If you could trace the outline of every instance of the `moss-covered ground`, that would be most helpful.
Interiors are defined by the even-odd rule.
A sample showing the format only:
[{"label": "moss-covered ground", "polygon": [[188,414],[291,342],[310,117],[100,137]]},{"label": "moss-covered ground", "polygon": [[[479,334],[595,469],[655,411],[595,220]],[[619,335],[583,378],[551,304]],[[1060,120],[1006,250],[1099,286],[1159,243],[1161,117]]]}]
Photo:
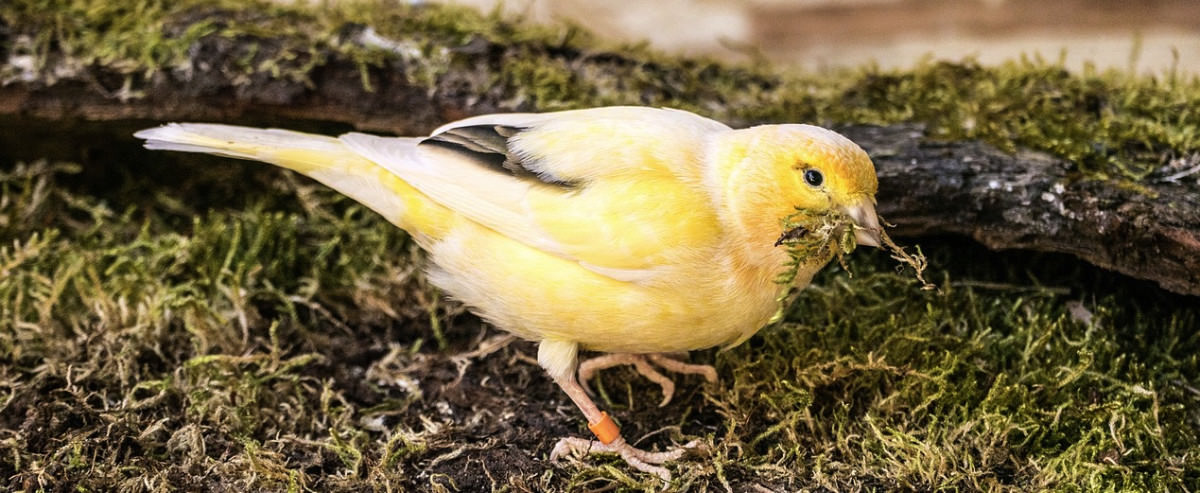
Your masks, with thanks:
[{"label": "moss-covered ground", "polygon": [[[489,491],[637,490],[662,486],[611,458],[553,465],[546,458],[558,436],[587,434],[575,409],[536,365],[528,342],[494,347],[496,332],[439,295],[423,281],[421,254],[404,235],[373,214],[308,180],[261,165],[210,158],[142,152],[128,133],[154,122],[103,124],[7,121],[0,126],[0,483],[9,491]],[[699,352],[692,359],[716,364],[722,379],[716,386],[684,378],[672,404],[658,409],[658,389],[626,369],[607,371],[598,382],[604,403],[631,439],[651,448],[696,438],[708,444],[710,456],[675,463],[674,491],[918,490],[1197,491],[1200,484],[1200,303],[1060,256],[987,252],[960,238],[921,239],[937,291],[923,291],[885,255],[860,251],[848,257],[850,273],[831,265],[791,306],[784,321],[727,353]],[[1068,74],[1052,64],[1020,61],[1003,67],[935,63],[900,72],[863,71],[824,77],[783,76],[764,66],[727,71],[707,61],[676,62],[635,48],[630,57],[674,79],[628,80],[616,88],[606,76],[580,77],[577,66],[515,64],[500,75],[527,108],[557,108],[621,102],[680,105],[737,121],[922,122],[937,135],[1044,149],[1069,159],[1085,175],[1138,182],[1197,152],[1200,84],[1184,77],[1134,78],[1118,74]],[[140,74],[179,62],[191,39],[229,29],[293,30],[298,52],[318,43],[338,47],[336,34],[347,23],[379,23],[381,33],[432,32],[431,39],[469,41],[473,32],[545,54],[548,44],[584,49],[590,41],[574,30],[529,30],[470,12],[339,3],[323,16],[302,8],[260,5],[256,23],[194,27],[150,43],[169,17],[196,11],[196,2],[15,1],[1,6],[3,52],[50,58],[61,52]],[[102,31],[94,24],[122,19],[136,25]],[[368,65],[379,53],[342,47]],[[292,122],[302,130],[343,130],[312,122]],[[719,106],[688,105],[698,93]],[[121,32],[141,32],[133,41],[112,38]],[[441,68],[430,64],[425,76],[436,79]]]}]

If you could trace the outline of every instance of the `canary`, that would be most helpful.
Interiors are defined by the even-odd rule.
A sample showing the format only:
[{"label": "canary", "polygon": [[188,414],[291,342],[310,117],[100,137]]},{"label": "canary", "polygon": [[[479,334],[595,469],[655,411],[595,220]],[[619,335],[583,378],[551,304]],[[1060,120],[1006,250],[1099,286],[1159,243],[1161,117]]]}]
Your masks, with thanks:
[{"label": "canary", "polygon": [[[875,211],[876,174],[872,161],[858,145],[831,130],[802,124],[764,125],[739,129],[681,110],[638,107],[605,107],[557,112],[482,115],[446,124],[426,137],[387,137],[356,133],[332,137],[283,130],[194,123],[169,124],[135,133],[149,149],[199,152],[271,163],[307,175],[362,203],[408,233],[429,253],[431,282],[500,329],[539,343],[537,361],[581,410],[598,441],[566,437],[555,446],[552,458],[575,452],[614,451],[635,468],[670,478],[662,464],[680,458],[686,447],[656,453],[629,446],[610,417],[598,408],[582,384],[599,369],[626,363],[662,386],[666,403],[674,386],[656,368],[717,378],[712,366],[686,364],[669,354],[741,343],[770,321],[787,289],[804,286],[832,257],[833,248],[812,250],[798,258],[781,245],[814,229],[788,222],[799,210],[811,215],[834,213],[850,219],[854,243],[879,247],[881,230]],[[579,365],[580,349],[609,353]],[[789,283],[777,282],[787,268]],[[845,243],[831,235],[828,244]]]}]

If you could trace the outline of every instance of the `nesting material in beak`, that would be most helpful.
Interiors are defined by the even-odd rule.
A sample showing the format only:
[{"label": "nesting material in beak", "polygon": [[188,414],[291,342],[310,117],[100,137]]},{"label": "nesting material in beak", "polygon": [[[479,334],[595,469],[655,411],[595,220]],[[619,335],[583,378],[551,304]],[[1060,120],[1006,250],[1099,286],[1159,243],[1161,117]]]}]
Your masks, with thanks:
[{"label": "nesting material in beak", "polygon": [[870,197],[864,197],[857,202],[842,208],[842,212],[849,216],[855,222],[855,240],[857,244],[867,246],[880,247],[882,243],[882,229],[880,225],[873,201]]},{"label": "nesting material in beak", "polygon": [[[925,290],[932,290],[937,288],[925,280],[923,274],[928,262],[918,247],[915,254],[909,254],[892,240],[882,229],[873,199],[869,196],[863,195],[857,200],[835,210],[826,209],[819,211],[800,209],[782,220],[783,231],[774,246],[787,245],[791,260],[788,264],[788,269],[776,279],[777,283],[788,285],[794,280],[800,266],[815,258],[823,262],[829,259],[828,254],[835,255],[839,262],[843,262],[843,254],[849,254],[858,244],[876,247],[889,253],[893,259],[913,268],[917,279]],[[786,295],[780,298],[781,304]],[[843,269],[849,267],[842,263]],[[791,293],[790,287],[785,293]],[[846,230],[847,225],[853,230]]]}]

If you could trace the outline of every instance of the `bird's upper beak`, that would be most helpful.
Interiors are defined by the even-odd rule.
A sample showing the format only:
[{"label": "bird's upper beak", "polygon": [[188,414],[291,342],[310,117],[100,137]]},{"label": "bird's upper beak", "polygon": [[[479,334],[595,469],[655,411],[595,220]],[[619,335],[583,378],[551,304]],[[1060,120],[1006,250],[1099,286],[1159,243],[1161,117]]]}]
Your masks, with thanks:
[{"label": "bird's upper beak", "polygon": [[863,196],[860,200],[843,207],[842,212],[848,215],[855,222],[855,239],[857,244],[875,247],[880,247],[882,230],[876,212],[873,198],[869,196]]}]

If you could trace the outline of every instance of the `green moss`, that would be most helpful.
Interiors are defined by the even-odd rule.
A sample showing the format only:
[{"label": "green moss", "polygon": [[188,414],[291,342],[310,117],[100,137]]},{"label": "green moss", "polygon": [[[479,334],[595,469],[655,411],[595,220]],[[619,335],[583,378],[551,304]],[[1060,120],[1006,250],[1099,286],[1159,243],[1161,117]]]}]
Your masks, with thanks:
[{"label": "green moss", "polygon": [[587,98],[588,90],[584,83],[576,80],[577,76],[560,62],[543,60],[514,60],[508,64],[506,70],[497,76],[496,82],[507,87],[516,88],[515,104],[531,104],[539,108],[556,109],[564,109],[577,104],[572,102]]},{"label": "green moss", "polygon": [[[350,469],[364,438],[361,426],[352,421],[343,397],[329,392],[331,355],[311,351],[315,344],[329,346],[327,331],[352,324],[404,319],[403,311],[378,302],[382,299],[408,299],[424,288],[411,267],[406,236],[365,211],[321,190],[307,196],[317,216],[259,210],[198,216],[187,233],[173,233],[158,224],[136,220],[132,211],[117,215],[94,197],[72,195],[54,183],[80,169],[76,166],[40,164],[23,165],[0,177],[0,223],[5,224],[0,259],[0,355],[4,371],[26,375],[22,385],[5,387],[4,401],[32,423],[56,404],[41,393],[57,388],[67,407],[46,426],[67,426],[64,436],[23,435],[16,457],[34,460],[61,479],[93,478],[78,484],[102,490],[119,483],[125,472],[144,471],[143,467],[124,459],[130,453],[182,467],[209,467],[205,447],[230,447],[234,462],[222,474],[252,478],[252,484],[271,489],[309,480],[304,472],[287,465],[271,441],[286,435],[336,453]],[[137,442],[97,440],[94,425],[128,431]],[[126,411],[101,419],[115,401]],[[17,462],[0,465],[6,474],[18,474]],[[364,317],[344,318],[350,308]],[[166,469],[150,468],[154,474],[167,474]],[[418,443],[411,436],[400,443]]]},{"label": "green moss", "polygon": [[[735,427],[727,432],[723,446],[741,450],[740,461],[805,470],[804,474],[827,478],[843,490],[869,479],[895,489],[1083,488],[1089,490],[1170,490],[1197,483],[1197,461],[1178,453],[1196,447],[1196,397],[1187,388],[1198,376],[1197,358],[1182,348],[1200,344],[1195,311],[1170,303],[1146,303],[1124,288],[1083,304],[1095,317],[1086,324],[1070,314],[1078,295],[1088,293],[1086,276],[1061,279],[1082,287],[1079,293],[1019,289],[981,290],[944,283],[941,294],[914,295],[911,280],[858,257],[854,263],[855,278],[832,272],[824,274],[817,287],[803,291],[789,313],[791,324],[769,332],[749,347],[735,349],[717,361],[735,378],[712,397],[731,403],[721,411]],[[1053,271],[1049,259],[1023,264],[1022,270]],[[933,265],[955,265],[956,256],[945,250]],[[860,480],[846,474],[851,471],[871,471]],[[1015,271],[1006,276],[1011,282],[1025,276]]]}]

